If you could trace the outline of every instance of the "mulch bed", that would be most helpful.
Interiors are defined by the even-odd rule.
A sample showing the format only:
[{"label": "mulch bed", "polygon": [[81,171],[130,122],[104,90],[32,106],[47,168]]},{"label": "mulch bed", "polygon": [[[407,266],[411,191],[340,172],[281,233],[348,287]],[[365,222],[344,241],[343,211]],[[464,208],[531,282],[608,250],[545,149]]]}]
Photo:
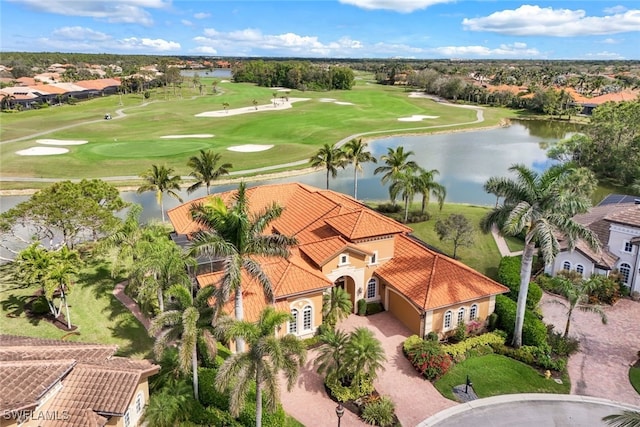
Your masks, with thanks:
[{"label": "mulch bed", "polygon": [[24,308],[25,314],[28,319],[41,320],[45,321],[51,324],[61,330],[67,332],[75,331],[78,327],[72,324],[70,329],[67,326],[67,322],[64,313],[60,313],[60,315],[56,318],[49,312],[40,314],[33,312],[32,307],[33,303],[41,296],[41,292],[36,292],[29,301],[25,303]]}]

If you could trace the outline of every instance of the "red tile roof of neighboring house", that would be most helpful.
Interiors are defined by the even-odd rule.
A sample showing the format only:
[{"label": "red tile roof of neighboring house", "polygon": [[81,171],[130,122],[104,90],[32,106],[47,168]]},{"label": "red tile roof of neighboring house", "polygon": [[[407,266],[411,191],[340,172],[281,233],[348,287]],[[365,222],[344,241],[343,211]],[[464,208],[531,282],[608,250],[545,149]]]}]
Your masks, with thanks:
[{"label": "red tile roof of neighboring house", "polygon": [[399,291],[417,307],[424,310],[430,310],[480,298],[507,292],[509,289],[463,264],[446,256],[429,249],[406,235],[398,235],[395,239],[395,251],[393,259],[377,269],[374,274]]},{"label": "red tile roof of neighboring house", "polygon": [[108,87],[118,86],[122,85],[121,84],[120,80],[115,79],[111,78],[107,78],[103,79],[85,80],[75,82],[76,85],[87,89],[98,90],[103,90]]},{"label": "red tile roof of neighboring house", "polygon": [[600,105],[608,102],[612,102],[633,101],[638,99],[639,92],[634,92],[626,91],[624,92],[610,93],[591,98],[582,103],[589,104]]},{"label": "red tile roof of neighboring house", "polygon": [[38,84],[35,79],[34,79],[30,77],[20,77],[22,78],[14,79],[22,85],[25,86],[32,86],[30,85]]},{"label": "red tile roof of neighboring house", "polygon": [[37,84],[33,85],[29,85],[29,88],[34,91],[37,92],[41,93],[45,95],[50,94],[64,94],[68,92],[64,89],[50,84]]}]

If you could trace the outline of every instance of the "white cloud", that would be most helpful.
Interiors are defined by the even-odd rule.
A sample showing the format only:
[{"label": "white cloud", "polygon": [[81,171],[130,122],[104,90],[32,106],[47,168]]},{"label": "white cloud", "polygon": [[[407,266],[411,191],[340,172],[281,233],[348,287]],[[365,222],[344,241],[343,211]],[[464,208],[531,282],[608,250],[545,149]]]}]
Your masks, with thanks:
[{"label": "white cloud", "polygon": [[217,50],[215,48],[208,46],[199,46],[192,50],[192,52],[197,53],[208,54],[215,55],[217,54]]},{"label": "white cloud", "polygon": [[523,5],[514,10],[505,10],[497,12],[485,17],[475,18],[465,18],[462,23],[466,30],[493,32],[503,34],[525,36],[549,36],[564,37],[611,34],[626,32],[637,32],[640,27],[640,10],[630,10],[613,15],[599,17],[593,16],[587,16],[585,10],[554,9],[550,7],[542,8],[536,5]]},{"label": "white cloud", "polygon": [[608,38],[607,38],[603,40],[602,39],[601,43],[606,44],[617,44],[621,42],[621,40],[620,39]]},{"label": "white cloud", "polygon": [[31,9],[43,12],[68,16],[76,16],[91,17],[113,23],[135,23],[145,25],[151,25],[153,21],[151,14],[144,9],[157,9],[169,7],[171,0],[84,0],[80,1],[60,0],[7,0],[17,3],[23,4]]},{"label": "white cloud", "polygon": [[624,56],[618,53],[605,51],[594,53],[589,53],[585,55],[586,58],[593,59],[624,59]]},{"label": "white cloud", "polygon": [[450,2],[454,0],[339,0],[340,3],[352,5],[363,9],[372,10],[381,9],[390,10],[402,13],[409,13],[418,10],[425,9],[432,5]]},{"label": "white cloud", "polygon": [[174,50],[178,50],[182,47],[179,43],[162,39],[155,39],[131,37],[132,38],[126,38],[118,41],[119,46],[124,49],[131,50],[143,50],[161,52]]},{"label": "white cloud", "polygon": [[607,14],[613,14],[622,13],[628,10],[625,6],[620,5],[616,5],[618,6],[608,7],[603,9],[603,12]]},{"label": "white cloud", "polygon": [[184,26],[192,26],[194,25],[191,21],[184,19],[182,19],[181,22]]},{"label": "white cloud", "polygon": [[210,13],[200,12],[201,13],[196,13],[192,16],[196,19],[204,19],[210,17],[211,15]]},{"label": "white cloud", "polygon": [[475,45],[469,46],[444,46],[431,49],[433,52],[446,57],[466,57],[489,58],[501,57],[528,58],[539,56],[540,52],[534,48],[529,48],[525,43],[518,42],[511,44],[502,44],[497,48],[491,48],[484,46]]},{"label": "white cloud", "polygon": [[56,29],[51,33],[53,38],[66,40],[95,41],[103,41],[110,40],[112,37],[104,33],[87,28],[85,27],[75,26],[73,27],[64,27]]}]

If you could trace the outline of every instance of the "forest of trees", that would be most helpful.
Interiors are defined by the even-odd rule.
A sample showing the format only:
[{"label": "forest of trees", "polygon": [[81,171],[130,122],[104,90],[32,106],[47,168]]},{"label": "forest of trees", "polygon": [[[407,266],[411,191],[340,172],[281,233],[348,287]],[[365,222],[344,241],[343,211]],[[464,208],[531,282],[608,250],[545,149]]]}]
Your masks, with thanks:
[{"label": "forest of trees", "polygon": [[234,66],[232,71],[235,82],[252,82],[260,86],[271,87],[276,87],[280,86],[300,90],[350,90],[355,82],[354,73],[351,68],[344,66],[319,66],[307,61],[271,61],[256,60],[240,63]]}]

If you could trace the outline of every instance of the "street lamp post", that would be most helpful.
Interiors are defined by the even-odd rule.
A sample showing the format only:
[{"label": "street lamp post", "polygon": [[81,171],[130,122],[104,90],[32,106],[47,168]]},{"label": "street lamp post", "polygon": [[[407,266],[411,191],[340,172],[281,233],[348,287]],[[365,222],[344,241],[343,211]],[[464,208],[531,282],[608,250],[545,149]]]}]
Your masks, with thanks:
[{"label": "street lamp post", "polygon": [[338,420],[338,427],[342,426],[341,425],[341,419],[344,414],[345,409],[341,403],[339,403],[335,410]]}]

